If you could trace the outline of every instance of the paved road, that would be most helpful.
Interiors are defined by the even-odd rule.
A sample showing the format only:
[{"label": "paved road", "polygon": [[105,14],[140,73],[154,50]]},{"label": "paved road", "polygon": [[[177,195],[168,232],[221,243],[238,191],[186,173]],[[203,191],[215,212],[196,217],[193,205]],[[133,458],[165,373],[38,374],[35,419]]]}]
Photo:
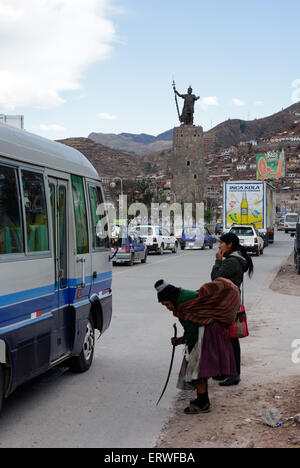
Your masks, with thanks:
[{"label": "paved road", "polygon": [[[93,366],[87,374],[74,375],[62,369],[52,370],[43,376],[22,386],[6,402],[0,424],[0,447],[92,447],[119,448],[153,447],[159,433],[170,413],[173,398],[178,394],[175,387],[176,375],[182,356],[179,347],[176,354],[175,370],[167,391],[159,407],[155,405],[163,386],[169,365],[171,349],[170,340],[174,318],[158,304],[153,286],[156,280],[163,278],[174,284],[185,288],[196,289],[209,279],[216,249],[203,251],[187,251],[159,256],[151,255],[146,265],[114,267],[114,308],[112,326],[98,343]],[[253,279],[246,282],[246,301],[248,308],[253,305],[284,259],[292,250],[292,238],[282,233],[277,233],[276,243],[266,249],[263,257],[254,257],[255,273]]]}]

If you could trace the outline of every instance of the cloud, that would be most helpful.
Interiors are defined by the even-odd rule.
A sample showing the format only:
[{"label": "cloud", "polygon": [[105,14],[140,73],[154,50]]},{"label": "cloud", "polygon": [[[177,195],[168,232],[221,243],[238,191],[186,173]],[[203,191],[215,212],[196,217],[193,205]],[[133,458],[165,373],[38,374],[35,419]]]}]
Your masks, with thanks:
[{"label": "cloud", "polygon": [[292,102],[295,103],[296,103],[300,101],[300,79],[297,79],[292,82],[292,88],[294,88],[295,89],[292,94]]},{"label": "cloud", "polygon": [[45,125],[47,124],[40,124],[39,127],[39,129],[46,132],[51,131],[64,131],[66,130],[63,126],[55,124]]},{"label": "cloud", "polygon": [[116,120],[117,117],[114,115],[108,114],[110,113],[103,112],[98,114],[97,113],[97,117],[100,119],[105,120]]},{"label": "cloud", "polygon": [[218,98],[215,96],[211,96],[202,98],[201,97],[200,104],[203,110],[205,110],[210,106],[217,106],[219,105]]},{"label": "cloud", "polygon": [[237,98],[233,98],[232,101],[235,106],[245,106],[246,104],[245,102]]},{"label": "cloud", "polygon": [[109,57],[115,39],[115,31],[113,23],[106,17],[113,0],[66,0],[0,0],[0,54],[1,58],[0,67],[0,110],[13,110],[17,107],[29,107],[52,108],[61,105],[64,101],[62,92],[82,89],[82,84],[84,73],[89,65],[95,62]]},{"label": "cloud", "polygon": [[255,101],[254,104],[256,106],[263,106],[264,105],[264,101]]}]

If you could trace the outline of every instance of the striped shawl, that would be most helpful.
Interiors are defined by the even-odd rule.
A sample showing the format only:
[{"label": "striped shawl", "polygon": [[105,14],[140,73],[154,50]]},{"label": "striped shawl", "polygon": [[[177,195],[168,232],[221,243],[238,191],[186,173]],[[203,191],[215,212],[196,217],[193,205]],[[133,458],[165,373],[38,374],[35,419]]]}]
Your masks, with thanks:
[{"label": "striped shawl", "polygon": [[175,316],[182,320],[190,321],[200,326],[208,325],[214,321],[217,321],[226,325],[231,325],[235,320],[241,304],[240,293],[238,287],[231,282],[229,279],[219,278],[214,281],[203,285],[198,291],[198,297],[189,301],[183,303],[177,306],[173,316]]}]

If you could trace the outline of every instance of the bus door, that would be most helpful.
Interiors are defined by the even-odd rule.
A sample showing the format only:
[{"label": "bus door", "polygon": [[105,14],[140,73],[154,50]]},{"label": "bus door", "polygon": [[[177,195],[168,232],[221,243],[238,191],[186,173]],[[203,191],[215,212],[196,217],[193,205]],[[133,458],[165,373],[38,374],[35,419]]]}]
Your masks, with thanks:
[{"label": "bus door", "polygon": [[74,303],[77,308],[82,307],[89,304],[89,300],[92,280],[92,257],[90,249],[88,216],[86,194],[84,181],[81,176],[71,175],[72,185],[72,191],[73,205],[75,224],[75,238],[76,242],[75,253],[75,284],[71,284],[76,288],[74,300]]},{"label": "bus door", "polygon": [[53,237],[54,267],[55,303],[54,309],[56,309],[54,315],[56,319],[56,325],[52,340],[52,349],[53,351],[52,360],[58,359],[68,353],[71,348],[71,333],[72,327],[68,320],[70,320],[69,307],[68,270],[68,182],[58,179],[51,178],[49,181],[51,204],[52,217]]},{"label": "bus door", "polygon": [[92,287],[91,294],[96,294],[103,297],[107,295],[111,286],[111,265],[109,262],[110,249],[109,232],[109,226],[103,222],[104,218],[108,220],[101,186],[95,182],[88,182],[88,186],[89,208],[91,224],[92,250]]}]

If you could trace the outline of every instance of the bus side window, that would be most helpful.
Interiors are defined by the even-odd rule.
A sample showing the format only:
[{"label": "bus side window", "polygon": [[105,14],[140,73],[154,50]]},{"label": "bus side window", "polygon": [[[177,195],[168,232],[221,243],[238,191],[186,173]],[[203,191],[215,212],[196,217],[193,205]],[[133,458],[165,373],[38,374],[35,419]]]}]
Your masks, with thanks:
[{"label": "bus side window", "polygon": [[16,170],[13,168],[0,165],[0,255],[9,254],[24,253],[24,247],[20,209],[18,185],[17,180],[18,180]]},{"label": "bus side window", "polygon": [[52,214],[52,234],[53,238],[54,254],[55,259],[56,257],[57,248],[56,243],[56,227],[55,210],[56,196],[55,189],[55,185],[52,183],[49,184],[50,192],[51,214]]},{"label": "bus side window", "polygon": [[110,248],[109,241],[109,237],[108,226],[103,226],[103,221],[106,216],[106,210],[101,210],[101,206],[104,207],[104,203],[100,187],[96,186],[89,185],[89,193],[90,203],[91,219],[93,242],[93,249],[106,248]]},{"label": "bus side window", "polygon": [[72,187],[73,199],[75,222],[76,235],[77,249],[77,254],[84,254],[89,253],[88,226],[87,221],[87,214],[84,189],[83,178],[79,176],[72,176]]},{"label": "bus side window", "polygon": [[43,174],[22,170],[22,178],[25,210],[27,237],[27,248],[29,253],[34,252],[42,252],[49,251],[49,240],[48,223],[46,199],[44,183],[44,179]]}]

